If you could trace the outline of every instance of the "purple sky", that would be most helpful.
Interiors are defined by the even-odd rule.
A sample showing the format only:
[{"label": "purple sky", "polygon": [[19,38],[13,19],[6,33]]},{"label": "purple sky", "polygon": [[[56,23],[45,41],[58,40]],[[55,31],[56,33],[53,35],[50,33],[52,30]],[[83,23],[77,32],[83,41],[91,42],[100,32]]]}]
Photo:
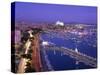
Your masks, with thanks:
[{"label": "purple sky", "polygon": [[16,2],[15,5],[16,5],[15,8],[15,17],[16,21],[23,21],[32,22],[39,23],[37,22],[42,23],[40,22],[44,23],[42,22],[50,23],[54,23],[59,20],[64,22],[67,23],[78,23],[93,24],[97,24],[97,7],[84,6],[80,6],[66,5],[49,4],[38,3],[34,3],[20,2]]}]

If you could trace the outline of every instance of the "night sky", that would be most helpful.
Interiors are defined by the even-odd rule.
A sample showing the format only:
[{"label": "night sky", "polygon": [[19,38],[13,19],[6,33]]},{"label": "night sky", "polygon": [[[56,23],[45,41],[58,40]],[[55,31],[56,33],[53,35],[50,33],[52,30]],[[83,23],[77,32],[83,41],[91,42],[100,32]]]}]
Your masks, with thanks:
[{"label": "night sky", "polygon": [[18,21],[23,21],[28,22],[39,23],[43,22],[41,23],[54,23],[59,20],[64,22],[65,23],[77,23],[92,24],[97,24],[97,7],[86,6],[82,6],[66,5],[51,4],[35,3],[19,2],[15,2],[15,20]]}]

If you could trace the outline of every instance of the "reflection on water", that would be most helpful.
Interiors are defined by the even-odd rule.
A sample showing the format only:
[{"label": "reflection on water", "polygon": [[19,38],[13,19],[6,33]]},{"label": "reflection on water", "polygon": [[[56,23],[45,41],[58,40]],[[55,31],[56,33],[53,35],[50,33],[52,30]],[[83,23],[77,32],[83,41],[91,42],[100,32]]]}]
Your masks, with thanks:
[{"label": "reflection on water", "polygon": [[[53,43],[57,45],[55,46],[62,47],[62,46],[65,47],[75,50],[76,46],[78,50],[78,51],[85,54],[96,58],[97,56],[97,47],[93,45],[97,44],[96,43],[95,39],[96,41],[96,35],[92,34],[94,35],[87,35],[86,37],[78,38],[78,36],[71,34],[71,36],[63,38],[56,37],[58,36],[58,34],[53,32],[53,33],[52,32],[49,34],[42,34],[41,37],[43,40],[52,42]],[[74,59],[73,59],[66,55],[63,55],[65,54],[58,51],[55,52],[51,50],[52,51],[48,50],[50,51],[46,51],[46,53],[48,56],[48,58],[50,62],[54,69],[55,70],[63,70],[78,69],[82,69],[93,68],[90,66],[86,65],[83,63],[79,62]],[[52,38],[52,35],[50,34],[54,34]],[[91,37],[95,37],[95,38],[89,38]],[[68,34],[70,35],[69,32]],[[73,39],[74,38],[76,39]],[[43,61],[43,58],[42,59]]]},{"label": "reflection on water", "polygon": [[[72,27],[65,26],[65,29],[64,27],[51,29],[46,27],[44,28],[43,26],[44,30],[39,34],[40,43],[39,41],[40,48],[41,62],[42,60],[43,70],[41,71],[46,71],[59,70],[63,70],[80,69],[85,69],[94,68],[88,65],[86,65],[86,63],[79,62],[79,61],[75,59],[70,57],[70,56],[63,53],[64,52],[54,50],[54,49],[52,50],[48,49],[50,50],[45,50],[43,46],[42,45],[42,44],[46,45],[48,41],[50,44],[51,43],[53,46],[58,47],[61,49],[63,46],[63,48],[67,48],[70,49],[75,50],[75,53],[79,52],[92,57],[97,59],[97,36],[96,27],[94,26],[89,26],[89,27],[87,26],[82,29],[78,28],[78,30],[76,26],[72,26]],[[16,53],[20,55],[25,52],[24,45],[25,44],[24,41],[22,45],[22,43],[18,44],[20,45],[20,49],[17,49],[17,44],[16,47]],[[16,62],[15,60],[16,66],[16,70],[17,72],[18,65],[20,61],[20,59],[21,57],[16,56]],[[27,35],[24,37],[26,40]],[[24,31],[22,31],[25,33],[28,33]],[[42,41],[47,41],[46,43]],[[19,35],[15,36],[18,37],[18,36]],[[32,52],[30,52],[31,55]],[[85,60],[88,61],[88,59]],[[30,49],[32,46],[31,44],[31,46]],[[29,50],[31,51],[31,49]],[[90,28],[91,27],[93,28]],[[20,35],[21,37],[21,34]],[[90,60],[91,62],[91,59]]]}]

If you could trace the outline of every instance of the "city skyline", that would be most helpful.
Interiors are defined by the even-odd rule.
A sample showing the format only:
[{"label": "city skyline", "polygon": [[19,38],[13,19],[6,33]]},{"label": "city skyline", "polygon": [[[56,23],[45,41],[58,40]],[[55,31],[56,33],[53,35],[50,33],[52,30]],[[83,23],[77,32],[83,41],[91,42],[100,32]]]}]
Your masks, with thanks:
[{"label": "city skyline", "polygon": [[12,2],[11,13],[11,48],[12,48],[11,52],[11,56],[12,72],[19,73],[37,72],[56,71],[67,70],[71,70],[97,68],[97,7],[89,6],[85,6],[67,5],[53,4],[37,3],[17,2],[13,3]]}]

